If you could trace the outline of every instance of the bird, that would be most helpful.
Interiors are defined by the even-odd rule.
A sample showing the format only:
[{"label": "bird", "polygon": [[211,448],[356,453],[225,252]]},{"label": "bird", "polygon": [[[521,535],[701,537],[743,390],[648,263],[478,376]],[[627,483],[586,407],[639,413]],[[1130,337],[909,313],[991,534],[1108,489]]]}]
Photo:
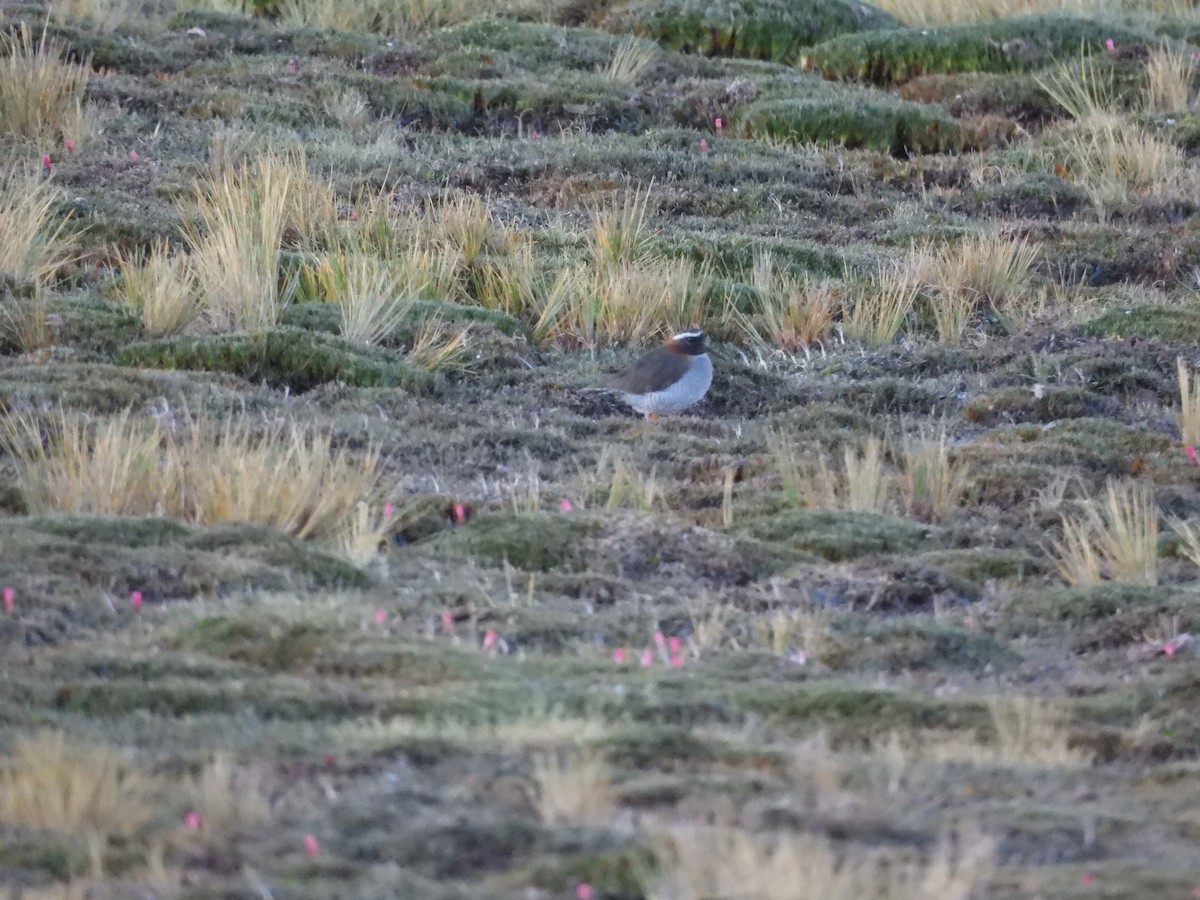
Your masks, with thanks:
[{"label": "bird", "polygon": [[614,392],[628,405],[652,422],[659,416],[677,413],[697,403],[706,395],[712,382],[713,368],[707,353],[706,332],[696,327],[676,334],[663,345],[645,354],[625,369],[592,386],[588,390]]}]

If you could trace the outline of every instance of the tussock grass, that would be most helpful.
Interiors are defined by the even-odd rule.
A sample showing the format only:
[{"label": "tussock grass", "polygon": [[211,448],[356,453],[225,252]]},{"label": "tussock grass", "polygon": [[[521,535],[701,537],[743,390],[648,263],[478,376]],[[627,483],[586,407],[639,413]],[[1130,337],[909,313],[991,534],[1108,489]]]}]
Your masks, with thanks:
[{"label": "tussock grass", "polygon": [[338,304],[341,312],[341,334],[349,340],[368,345],[377,344],[389,337],[410,314],[413,304],[427,284],[418,273],[404,270],[394,263],[363,249],[351,248],[333,256],[326,257],[308,271],[325,299]]},{"label": "tussock grass", "polygon": [[469,328],[451,329],[437,316],[423,322],[404,358],[411,364],[432,372],[462,372],[471,368],[468,345]]},{"label": "tussock grass", "polygon": [[50,281],[62,267],[76,257],[77,243],[74,237],[66,232],[68,218],[58,216],[55,209],[62,198],[62,192],[34,170],[14,167],[4,171],[0,170],[0,278],[7,278],[17,283],[45,283]]},{"label": "tussock grass", "polygon": [[495,5],[481,0],[402,0],[396,3],[385,0],[278,0],[279,17],[286,25],[329,30],[341,30],[384,34],[391,37],[413,36],[429,30],[485,17],[493,12]]},{"label": "tussock grass", "polygon": [[668,512],[669,508],[661,485],[654,470],[647,474],[640,471],[620,449],[607,445],[601,451],[593,471],[582,471],[579,476],[580,494],[588,506],[602,505],[606,509],[633,509],[645,512]]},{"label": "tussock grass", "polygon": [[267,821],[270,815],[270,799],[266,779],[261,769],[237,766],[226,752],[217,752],[186,787],[194,809],[202,816],[202,827],[191,837],[212,848],[224,847],[236,841],[239,835]]},{"label": "tussock grass", "polygon": [[119,297],[124,304],[138,313],[147,334],[156,337],[177,334],[186,328],[200,316],[199,289],[188,258],[184,255],[172,253],[167,241],[156,244],[147,252],[140,250],[121,254],[117,259],[121,279]]},{"label": "tussock grass", "polygon": [[1069,744],[1069,720],[1064,710],[1043,698],[1017,695],[993,699],[988,705],[996,735],[995,761],[1016,765],[1029,765],[1043,767],[1066,767],[1075,768],[1090,765],[1094,759],[1087,751],[1072,748]]},{"label": "tussock grass", "polygon": [[1099,584],[1103,579],[1152,585],[1157,583],[1157,555],[1158,519],[1151,485],[1133,481],[1120,482],[1109,480],[1102,502],[1091,499],[1085,502],[1082,516],[1062,516],[1063,538],[1053,544],[1059,573],[1069,583],[1075,585]]},{"label": "tussock grass", "polygon": [[36,42],[25,21],[15,28],[0,34],[0,134],[9,134],[35,143],[40,150],[59,147],[66,138],[81,146],[91,127],[84,109],[84,94],[90,73],[90,57],[76,63],[65,60],[65,48],[44,33]]},{"label": "tussock grass", "polygon": [[602,825],[610,820],[616,807],[611,789],[611,777],[609,768],[602,755],[595,751],[570,749],[538,754],[534,760],[535,800],[540,819],[547,824],[581,824]]},{"label": "tussock grass", "polygon": [[790,352],[796,352],[826,337],[843,304],[839,282],[826,278],[796,278],[777,272],[769,250],[756,253],[752,276],[752,282],[758,298],[757,314],[752,318],[731,307],[730,316],[750,341],[761,346],[774,347]]},{"label": "tussock grass", "polygon": [[1180,395],[1180,408],[1176,418],[1182,443],[1186,446],[1196,446],[1200,441],[1200,381],[1195,380],[1186,363],[1182,358],[1177,358],[1177,376]]},{"label": "tussock grass", "polygon": [[910,254],[910,258],[881,266],[875,277],[865,284],[855,285],[850,303],[842,319],[842,329],[847,336],[871,345],[881,345],[891,342],[900,332],[913,308],[925,279],[926,266]]},{"label": "tussock grass", "polygon": [[593,349],[613,343],[643,344],[668,335],[683,324],[701,321],[703,304],[711,283],[711,268],[706,265],[696,265],[685,259],[649,258],[618,264],[580,266],[567,273],[564,283],[554,285],[542,301],[546,304],[540,312],[535,330],[561,343]]},{"label": "tussock grass", "polygon": [[1168,524],[1179,541],[1178,554],[1200,568],[1200,527],[1188,521],[1176,518],[1169,518]]},{"label": "tussock grass", "polygon": [[718,897],[752,897],[756,900],[858,900],[868,897],[878,900],[914,900],[937,897],[941,900],[968,900],[986,885],[994,868],[995,845],[974,828],[963,829],[956,839],[946,833],[926,857],[910,850],[876,850],[857,847],[838,848],[826,836],[807,833],[755,835],[742,828],[685,823],[660,827],[655,840],[659,871],[643,877],[643,887],[649,900],[703,900]]},{"label": "tussock grass", "polygon": [[1066,11],[1081,12],[1094,12],[1101,5],[1094,0],[964,0],[881,0],[876,5],[894,15],[900,21],[909,26],[955,24],[1044,12]]},{"label": "tussock grass", "polygon": [[138,0],[56,0],[49,9],[50,16],[58,23],[63,24],[85,22],[94,30],[104,33],[112,32],[134,17],[145,16],[147,4]]},{"label": "tussock grass", "polygon": [[272,525],[302,538],[333,539],[346,528],[360,501],[373,499],[378,488],[377,455],[373,449],[360,457],[332,449],[329,435],[310,435],[293,423],[276,424],[258,433],[247,421],[222,423],[201,417],[175,431],[159,419],[137,420],[128,411],[96,422],[61,411],[47,419],[27,414],[11,414],[0,422],[0,442],[17,462],[21,492],[31,509],[121,515],[165,515],[203,524],[224,521],[255,522]]},{"label": "tussock grass", "polygon": [[1145,63],[1146,84],[1143,101],[1145,111],[1154,114],[1167,114],[1183,112],[1192,108],[1196,99],[1195,82],[1200,61],[1193,52],[1182,48],[1174,49],[1164,45],[1151,51]]},{"label": "tussock grass", "polygon": [[86,837],[92,873],[96,878],[102,874],[104,852],[110,837],[130,838],[147,827],[155,815],[163,790],[161,785],[112,748],[71,742],[60,732],[47,732],[19,739],[11,756],[0,764],[0,820],[9,826],[46,830]]},{"label": "tussock grass", "polygon": [[949,246],[934,254],[926,292],[940,343],[957,345],[973,318],[983,312],[989,312],[1004,324],[1007,330],[1024,321],[1036,307],[1038,299],[1031,290],[1031,267],[1040,254],[1040,247],[1021,238],[1010,238],[992,234],[981,234],[968,237],[957,245]]},{"label": "tussock grass", "polygon": [[1081,52],[1077,59],[1063,61],[1044,78],[1037,78],[1037,82],[1072,119],[1081,120],[1113,113],[1118,108],[1118,92],[1114,70],[1107,60]]},{"label": "tussock grass", "polygon": [[623,39],[615,49],[611,60],[601,71],[602,76],[615,83],[628,86],[634,86],[658,58],[659,53],[658,46],[652,41],[632,35]]},{"label": "tussock grass", "polygon": [[611,198],[606,202],[594,204],[589,211],[591,229],[588,240],[593,261],[599,266],[632,264],[651,253],[653,237],[647,222],[653,184],[624,191],[619,196]]},{"label": "tussock grass", "polygon": [[1051,162],[1063,168],[1068,175],[1085,185],[1103,220],[1111,209],[1122,205],[1131,193],[1156,196],[1180,186],[1185,170],[1185,157],[1181,150],[1168,141],[1146,131],[1119,111],[1119,97],[1113,70],[1103,59],[1081,55],[1078,61],[1065,62],[1039,83],[1074,120],[1049,131],[1046,144]]},{"label": "tussock grass", "polygon": [[239,169],[226,168],[208,177],[195,192],[201,227],[185,218],[185,236],[191,250],[192,267],[200,287],[199,298],[205,319],[213,329],[254,331],[274,327],[284,306],[289,302],[295,285],[281,285],[280,261],[281,243],[293,204],[295,160],[265,152]]},{"label": "tussock grass", "polygon": [[55,330],[51,311],[54,295],[48,288],[38,284],[31,296],[13,297],[0,297],[0,334],[7,335],[26,353],[35,353],[51,346],[55,341]]},{"label": "tussock grass", "polygon": [[452,253],[456,253],[464,266],[471,266],[487,246],[493,232],[493,228],[487,203],[479,195],[464,191],[453,191],[437,206],[430,205],[425,216],[427,238],[434,247],[444,251],[448,248]]},{"label": "tussock grass", "polygon": [[965,460],[952,458],[945,431],[935,439],[925,438],[910,440],[901,452],[899,472],[897,478],[901,500],[908,516],[924,521],[944,521],[956,510],[972,484],[970,464]]},{"label": "tussock grass", "polygon": [[858,447],[846,445],[843,449],[841,467],[834,468],[824,456],[809,460],[800,460],[793,444],[780,431],[768,434],[768,448],[774,459],[785,493],[794,504],[816,509],[885,512],[889,506],[889,478],[884,466],[884,444],[879,438],[872,436],[865,438]]}]

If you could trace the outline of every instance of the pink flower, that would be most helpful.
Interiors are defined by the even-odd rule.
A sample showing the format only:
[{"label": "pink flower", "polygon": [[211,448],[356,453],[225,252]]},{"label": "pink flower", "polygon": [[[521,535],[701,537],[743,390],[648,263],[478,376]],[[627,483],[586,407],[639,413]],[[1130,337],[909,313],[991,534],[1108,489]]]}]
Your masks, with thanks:
[{"label": "pink flower", "polygon": [[716,128],[719,132],[723,127],[723,122],[721,117],[716,117],[714,123]]},{"label": "pink flower", "polygon": [[385,518],[390,520],[393,516],[395,511],[395,504],[390,502],[385,504],[383,512]]},{"label": "pink flower", "polygon": [[584,883],[580,883],[576,889],[576,896],[577,900],[592,900],[594,893],[590,884]]},{"label": "pink flower", "polygon": [[294,58],[288,60],[287,64],[287,68],[289,72],[294,73],[298,71],[298,66],[297,62]]},{"label": "pink flower", "polygon": [[535,129],[536,130],[531,130],[530,134],[530,138],[532,141],[536,141],[540,138],[539,132]]},{"label": "pink flower", "polygon": [[493,629],[489,629],[485,634],[483,641],[483,649],[487,650],[495,646],[497,639],[497,632]]},{"label": "pink flower", "polygon": [[352,210],[350,213],[350,220],[356,223],[359,219],[359,216],[356,210]]},{"label": "pink flower", "polygon": [[453,634],[454,626],[454,621],[452,612],[447,609],[442,612],[441,619],[443,633],[449,636]]},{"label": "pink flower", "polygon": [[336,767],[336,760],[335,756],[329,753],[324,753],[322,759],[326,767],[331,768]]},{"label": "pink flower", "polygon": [[198,811],[192,810],[185,815],[184,822],[185,826],[190,830],[197,831],[201,829],[203,821],[201,815]]},{"label": "pink flower", "polygon": [[1197,458],[1197,448],[1193,445],[1189,445],[1185,447],[1185,451],[1191,464],[1195,466],[1200,464],[1200,459]]},{"label": "pink flower", "polygon": [[71,139],[66,139],[64,144],[65,148],[68,153],[73,153],[75,149],[74,141]]},{"label": "pink flower", "polygon": [[1162,650],[1168,658],[1173,658],[1177,650],[1177,644],[1173,641],[1168,641],[1163,644]]},{"label": "pink flower", "polygon": [[705,138],[701,138],[700,143],[700,149],[701,153],[707,153],[708,149],[708,145]]},{"label": "pink flower", "polygon": [[138,160],[139,156],[135,149],[131,149],[130,154],[130,159],[134,161]]},{"label": "pink flower", "polygon": [[675,667],[684,665],[684,661],[682,656],[675,654],[673,654],[670,658],[669,662],[671,666]]},{"label": "pink flower", "polygon": [[387,616],[387,612],[381,608],[375,610],[374,617],[376,624],[382,626],[386,620]]},{"label": "pink flower", "polygon": [[141,591],[131,591],[130,599],[132,608],[135,613],[140,613],[142,606],[143,599]]},{"label": "pink flower", "polygon": [[15,600],[15,593],[13,588],[5,586],[2,593],[5,612],[9,614],[12,614],[14,610]]},{"label": "pink flower", "polygon": [[642,652],[640,660],[642,667],[649,667],[653,665],[653,655],[650,650],[647,649]]},{"label": "pink flower", "polygon": [[660,648],[665,647],[666,639],[663,633],[660,631],[654,634],[653,639],[656,646]]},{"label": "pink flower", "polygon": [[561,498],[559,502],[559,507],[562,512],[572,512],[573,507],[570,501],[566,498]]},{"label": "pink flower", "polygon": [[52,161],[49,154],[44,154],[42,158],[43,173],[48,177],[51,172],[52,168]]},{"label": "pink flower", "polygon": [[307,834],[303,840],[305,852],[310,858],[314,858],[318,855],[319,849],[317,838],[311,834]]},{"label": "pink flower", "polygon": [[622,665],[626,660],[626,652],[625,648],[616,648],[612,655],[615,662]]},{"label": "pink flower", "polygon": [[466,523],[470,514],[469,507],[464,502],[455,502],[452,506],[452,519],[454,524],[460,526]]},{"label": "pink flower", "polygon": [[1080,883],[1084,885],[1090,885],[1095,882],[1096,876],[1092,873],[1085,873],[1080,879]]},{"label": "pink flower", "polygon": [[672,656],[676,656],[679,655],[681,648],[681,639],[677,636],[671,636],[668,641],[668,647]]},{"label": "pink flower", "polygon": [[1110,53],[1115,53],[1115,43],[1112,38],[1108,38],[1105,42],[1105,46]]}]

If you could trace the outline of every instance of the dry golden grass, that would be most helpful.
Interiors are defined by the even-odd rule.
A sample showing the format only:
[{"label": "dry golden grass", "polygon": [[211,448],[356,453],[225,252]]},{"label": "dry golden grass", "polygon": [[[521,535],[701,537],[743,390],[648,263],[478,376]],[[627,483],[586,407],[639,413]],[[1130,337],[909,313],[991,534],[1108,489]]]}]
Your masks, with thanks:
[{"label": "dry golden grass", "polygon": [[840,282],[826,278],[796,278],[778,273],[770,253],[765,251],[756,254],[751,280],[758,298],[758,312],[750,318],[731,306],[728,314],[752,343],[794,352],[819,341],[828,335],[835,317],[842,308],[843,302]]},{"label": "dry golden grass", "polygon": [[925,858],[912,850],[880,850],[857,847],[838,848],[826,836],[807,833],[754,835],[742,828],[685,823],[661,827],[655,836],[658,870],[641,878],[648,900],[711,900],[715,898],[753,898],[757,900],[924,900],[968,900],[985,887],[994,869],[995,845],[975,828],[961,829],[956,839],[947,832]]},{"label": "dry golden grass", "polygon": [[[567,272],[563,285],[556,284],[543,300],[547,305],[539,314],[537,330],[562,343],[593,349],[614,343],[641,345],[668,335],[686,324],[700,321],[704,299],[711,283],[711,270],[706,265],[696,266],[686,259],[646,258],[633,263],[581,266]],[[555,307],[553,314],[549,312],[551,302]]]},{"label": "dry golden grass", "polygon": [[1200,441],[1200,381],[1195,381],[1186,363],[1182,358],[1177,358],[1177,374],[1181,405],[1176,418],[1182,442],[1185,446],[1196,446]]},{"label": "dry golden grass", "polygon": [[209,846],[223,846],[237,839],[238,835],[267,821],[270,815],[269,792],[264,774],[259,769],[236,766],[227,753],[217,752],[187,787],[193,809],[200,814],[202,824],[197,834],[190,836]]},{"label": "dry golden grass", "polygon": [[429,205],[424,222],[428,240],[432,246],[444,252],[448,248],[452,253],[456,253],[463,267],[472,265],[488,245],[493,229],[487,204],[479,195],[464,191],[453,191],[448,194],[438,206]]},{"label": "dry golden grass", "polygon": [[888,507],[889,480],[884,468],[884,443],[874,436],[868,437],[857,447],[847,446],[843,448],[841,468],[835,468],[823,457],[805,461],[799,459],[792,444],[782,433],[774,432],[768,435],[768,448],[774,458],[785,492],[794,504],[816,509],[885,512]]},{"label": "dry golden grass", "polygon": [[139,0],[56,0],[49,8],[49,14],[54,21],[60,24],[75,24],[83,22],[96,31],[104,33],[111,32],[133,18],[145,16],[148,4]]},{"label": "dry golden grass", "polygon": [[611,819],[616,807],[611,788],[611,773],[601,754],[594,751],[573,749],[539,754],[534,759],[533,777],[535,788],[534,799],[540,819],[548,825],[569,824],[603,825]]},{"label": "dry golden grass", "polygon": [[1081,50],[1077,58],[1062,61],[1045,78],[1037,77],[1037,82],[1070,117],[1076,120],[1108,115],[1116,110],[1118,91],[1113,67],[1102,57],[1089,55]]},{"label": "dry golden grass", "polygon": [[1154,585],[1157,581],[1157,555],[1158,519],[1151,485],[1133,481],[1120,482],[1109,480],[1103,502],[1090,499],[1085,503],[1082,516],[1063,516],[1063,539],[1053,544],[1059,573],[1069,583],[1075,585],[1099,584],[1105,578],[1115,581]]},{"label": "dry golden grass", "polygon": [[0,335],[7,335],[26,353],[34,353],[49,347],[55,343],[56,330],[51,310],[54,296],[48,288],[38,284],[31,296],[13,297],[0,297]]},{"label": "dry golden grass", "polygon": [[648,474],[639,471],[624,452],[608,444],[601,451],[594,470],[590,472],[581,472],[579,478],[579,492],[586,506],[602,506],[607,509],[633,509],[645,512],[669,512],[662,486],[653,470]]},{"label": "dry golden grass", "polygon": [[123,303],[138,313],[147,334],[154,337],[177,334],[197,319],[200,313],[198,297],[199,289],[186,256],[172,253],[167,242],[163,241],[153,246],[148,253],[139,250],[121,255],[117,260],[121,278],[119,295]]},{"label": "dry golden grass", "polygon": [[420,277],[369,251],[353,248],[324,258],[307,270],[324,299],[338,304],[341,312],[341,334],[349,340],[368,345],[377,344],[390,336],[410,314],[413,304],[426,284],[415,279]]},{"label": "dry golden grass", "polygon": [[659,52],[658,45],[650,40],[631,35],[623,39],[614,50],[613,57],[600,73],[607,79],[615,83],[626,86],[632,86],[637,83],[658,58]]},{"label": "dry golden grass", "polygon": [[466,721],[462,720],[436,721],[398,717],[383,721],[352,720],[336,729],[337,738],[352,747],[394,747],[397,741],[434,738],[467,747],[491,746],[512,753],[550,753],[568,746],[580,746],[609,737],[610,728],[602,719],[582,717],[555,707],[536,706],[495,722]]},{"label": "dry golden grass", "polygon": [[90,74],[90,56],[78,63],[65,61],[65,48],[57,42],[49,39],[45,33],[36,42],[25,21],[14,29],[0,33],[0,134],[9,134],[35,143],[40,150],[62,146],[63,140],[70,139],[80,146],[89,135],[90,124],[83,105],[85,88]]},{"label": "dry golden grass", "polygon": [[962,23],[1044,12],[1062,11],[1081,12],[1095,11],[1100,4],[1093,0],[964,0],[885,0],[881,0],[876,5],[896,16],[899,21],[909,26],[936,25]]},{"label": "dry golden grass", "polygon": [[1045,767],[1078,767],[1091,765],[1093,758],[1088,751],[1072,748],[1069,743],[1069,718],[1061,708],[1048,701],[1035,697],[1017,695],[997,698],[990,702],[989,707],[996,735],[994,754],[995,761],[1006,764]]},{"label": "dry golden grass", "polygon": [[67,218],[56,215],[56,207],[62,196],[61,191],[34,170],[14,167],[0,173],[0,276],[5,276],[18,283],[36,282],[41,283],[49,282],[61,268],[75,257],[77,250],[75,237],[66,233]]},{"label": "dry golden grass", "polygon": [[0,444],[8,449],[18,466],[21,491],[30,509],[122,515],[166,515],[204,524],[223,521],[257,522],[272,525],[302,538],[337,539],[362,500],[372,501],[377,491],[377,455],[373,449],[357,459],[344,451],[333,452],[329,435],[309,435],[294,423],[277,424],[257,433],[249,423],[218,422],[202,417],[175,431],[158,419],[146,421],[133,418],[128,411],[96,422],[60,411],[48,419],[14,413],[0,420]]},{"label": "dry golden grass", "polygon": [[494,4],[478,0],[403,0],[397,3],[386,0],[280,0],[278,7],[281,20],[291,26],[380,33],[393,37],[413,36],[425,31],[484,17],[494,11]]},{"label": "dry golden grass", "polygon": [[195,194],[202,227],[196,226],[184,209],[185,236],[191,249],[192,267],[200,287],[200,301],[204,317],[213,329],[254,331],[273,327],[292,294],[292,287],[280,285],[280,256],[285,227],[294,208],[292,197],[295,160],[265,152],[239,169],[227,168],[206,178]]},{"label": "dry golden grass", "polygon": [[939,437],[910,440],[901,452],[899,472],[896,479],[906,515],[924,521],[942,521],[954,513],[971,485],[970,463],[965,460],[953,458],[944,431]]},{"label": "dry golden grass", "polygon": [[472,364],[467,343],[470,328],[456,328],[448,326],[439,317],[432,317],[423,322],[405,356],[406,362],[433,372],[460,372],[469,370]]},{"label": "dry golden grass", "polygon": [[163,792],[158,781],[146,775],[112,748],[70,742],[62,733],[48,732],[19,739],[10,758],[0,763],[0,820],[7,825],[85,836],[87,843],[93,877],[102,875],[104,851],[110,836],[131,837],[147,827],[156,813],[156,805]]},{"label": "dry golden grass", "polygon": [[981,312],[990,312],[1010,330],[1027,319],[1036,306],[1039,297],[1031,291],[1032,267],[1040,252],[1039,246],[1018,238],[1010,238],[992,234],[971,235],[957,245],[949,246],[934,254],[930,272],[931,280],[925,287],[940,342],[947,344],[959,344],[966,327]]},{"label": "dry golden grass", "polygon": [[855,285],[853,298],[842,318],[842,329],[847,336],[872,345],[881,345],[891,342],[899,333],[913,308],[925,279],[925,265],[914,265],[911,258],[882,266],[870,283]]},{"label": "dry golden grass", "polygon": [[591,230],[588,239],[593,261],[600,267],[619,266],[637,262],[650,253],[653,240],[651,231],[647,223],[653,184],[621,192],[620,196],[611,198],[607,202],[594,204],[589,211]]},{"label": "dry golden grass", "polygon": [[[326,177],[319,177],[310,172],[304,147],[295,147],[286,153],[275,156],[273,161],[277,171],[274,180],[287,182],[283,242],[287,246],[303,250],[314,251],[336,247],[339,227],[339,205],[332,174]],[[212,168],[214,179],[222,177],[224,171],[235,171],[236,167]]]},{"label": "dry golden grass", "polygon": [[803,606],[780,607],[755,618],[752,625],[755,638],[775,655],[784,656],[800,651],[810,658],[819,659],[829,645],[829,635],[830,617],[828,609],[817,605],[807,604]]},{"label": "dry golden grass", "polygon": [[1036,161],[1039,166],[1049,162],[1064,169],[1068,175],[1086,187],[1103,220],[1112,209],[1124,204],[1131,193],[1155,196],[1180,187],[1185,175],[1185,155],[1173,143],[1145,130],[1118,110],[1118,94],[1114,72],[1105,60],[1081,54],[1077,61],[1065,62],[1039,83],[1073,119],[1047,132],[1045,146],[1049,158]]},{"label": "dry golden grass", "polygon": [[404,519],[403,513],[398,514],[392,504],[382,505],[364,500],[357,503],[353,511],[344,520],[341,530],[334,536],[333,541],[339,555],[357,565],[365,566],[377,558],[381,548],[385,547],[390,536],[395,532],[397,524]]},{"label": "dry golden grass", "polygon": [[1196,97],[1195,84],[1199,62],[1194,52],[1183,48],[1173,49],[1164,45],[1151,51],[1145,63],[1146,85],[1143,101],[1145,111],[1157,114],[1167,114],[1185,112],[1193,107]]}]

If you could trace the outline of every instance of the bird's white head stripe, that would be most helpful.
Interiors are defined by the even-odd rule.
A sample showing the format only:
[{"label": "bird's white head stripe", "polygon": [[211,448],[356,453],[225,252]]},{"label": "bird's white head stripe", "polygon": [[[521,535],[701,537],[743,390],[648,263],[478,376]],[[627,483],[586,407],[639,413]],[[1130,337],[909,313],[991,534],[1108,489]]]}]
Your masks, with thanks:
[{"label": "bird's white head stripe", "polygon": [[705,336],[703,331],[684,331],[674,335],[672,339],[674,341],[680,341],[698,338]]}]

